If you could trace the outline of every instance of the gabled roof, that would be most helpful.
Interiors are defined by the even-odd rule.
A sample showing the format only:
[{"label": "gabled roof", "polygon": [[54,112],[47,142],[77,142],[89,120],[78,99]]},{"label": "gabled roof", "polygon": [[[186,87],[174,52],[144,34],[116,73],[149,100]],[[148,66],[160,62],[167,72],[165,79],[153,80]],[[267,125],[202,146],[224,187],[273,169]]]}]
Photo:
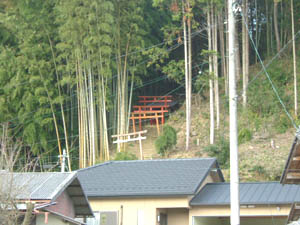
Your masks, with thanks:
[{"label": "gabled roof", "polygon": [[75,212],[76,216],[88,216],[93,215],[89,203],[85,194],[77,177],[77,172],[61,173],[50,172],[42,173],[38,172],[28,173],[12,173],[3,171],[5,172],[0,172],[0,190],[6,191],[10,189],[9,194],[15,199],[22,200],[43,201],[47,201],[54,202],[59,195],[64,191],[68,193],[74,204]]},{"label": "gabled roof", "polygon": [[[253,205],[276,204],[290,204],[296,202],[300,202],[300,185],[283,185],[278,182],[264,182],[259,183],[240,183],[240,205]],[[230,183],[211,183],[207,185],[191,200],[190,205],[194,206],[209,205],[230,205]]]},{"label": "gabled roof", "polygon": [[[185,195],[194,195],[210,171],[214,168],[219,168],[215,158],[203,158],[201,159],[175,159],[159,160],[125,161],[113,161],[82,169],[78,171],[78,176],[84,190],[88,197],[109,197],[132,196],[162,196]],[[219,169],[216,169],[217,173],[221,180],[223,180],[223,176]]]},{"label": "gabled roof", "polygon": [[298,138],[297,135],[296,136],[292,145],[284,170],[280,180],[280,183],[285,184],[300,184],[300,143]]}]

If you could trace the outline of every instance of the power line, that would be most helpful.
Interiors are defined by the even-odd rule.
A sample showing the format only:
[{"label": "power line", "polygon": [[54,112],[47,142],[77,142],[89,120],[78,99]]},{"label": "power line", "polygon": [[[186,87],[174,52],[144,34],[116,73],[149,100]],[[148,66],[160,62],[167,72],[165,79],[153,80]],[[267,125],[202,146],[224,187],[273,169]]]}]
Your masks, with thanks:
[{"label": "power line", "polygon": [[[294,120],[293,118],[288,111],[277,90],[266,68],[262,60],[257,48],[253,39],[250,33],[248,25],[245,21],[245,19],[243,19],[244,23],[248,33],[250,39],[254,49],[262,67],[265,74],[268,79],[275,94],[283,108],[286,114],[291,121],[295,129],[298,129],[297,125]],[[241,13],[243,18],[245,18],[244,17],[243,13]],[[298,33],[292,38],[294,39]]]},{"label": "power line", "polygon": [[[169,92],[162,96],[166,96],[177,91],[183,87],[185,86],[185,84],[181,84],[181,85],[176,88],[175,88]],[[77,135],[72,135],[67,137],[68,138],[72,138],[79,137],[79,134],[75,134]],[[47,143],[52,142],[57,142],[57,139],[50,139],[52,140],[47,140]],[[204,65],[208,63],[206,62],[201,64],[200,64],[193,67],[194,68],[198,67],[200,65]],[[74,108],[78,108],[76,107],[78,106],[74,107],[64,110],[64,111],[69,110]],[[112,126],[112,127],[107,128],[107,130],[112,130],[110,129],[116,128]],[[98,132],[97,133],[96,137],[99,137],[100,133],[100,131]],[[58,140],[64,140],[67,138],[65,137],[63,137]],[[44,142],[42,142],[36,142],[33,144],[40,144]],[[198,76],[199,75],[195,76],[192,80],[195,80]],[[59,113],[61,112],[56,112]]]},{"label": "power line", "polygon": [[[170,47],[167,51],[168,52],[172,51],[181,46],[184,43],[178,43]],[[199,29],[199,30],[192,33],[192,38],[204,31],[209,27],[204,27],[206,28]],[[16,117],[9,120],[0,123],[3,124],[9,122],[11,122],[19,118],[20,117]],[[38,112],[38,110],[34,110],[34,111],[29,112],[24,115],[30,115],[36,112]],[[150,60],[145,60],[140,63],[135,66],[141,65],[151,60],[150,58]],[[220,25],[217,22],[216,24],[209,26],[212,27]],[[68,98],[72,98],[72,97],[77,95],[77,93],[74,94],[68,97]],[[112,78],[117,77],[117,75],[115,75],[111,78],[109,78],[109,80],[114,79]],[[88,88],[93,88],[97,85],[94,85],[94,87],[90,87]],[[158,56],[162,54],[163,53],[159,53]],[[48,115],[52,114],[53,113],[49,113]],[[57,113],[62,112],[62,111],[61,111],[60,111]],[[68,111],[66,110],[62,110],[64,111]],[[113,94],[112,96],[114,96]],[[55,114],[57,114],[56,112]]]}]

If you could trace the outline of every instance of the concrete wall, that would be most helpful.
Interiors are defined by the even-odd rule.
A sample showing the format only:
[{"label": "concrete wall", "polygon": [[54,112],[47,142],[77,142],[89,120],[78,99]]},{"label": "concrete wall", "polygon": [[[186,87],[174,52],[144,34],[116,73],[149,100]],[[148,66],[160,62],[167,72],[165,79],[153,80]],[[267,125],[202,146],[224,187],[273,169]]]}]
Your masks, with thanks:
[{"label": "concrete wall", "polygon": [[75,212],[74,205],[72,200],[66,191],[65,191],[55,200],[53,201],[57,202],[57,204],[49,207],[47,208],[52,211],[57,212],[68,217],[75,218]]}]

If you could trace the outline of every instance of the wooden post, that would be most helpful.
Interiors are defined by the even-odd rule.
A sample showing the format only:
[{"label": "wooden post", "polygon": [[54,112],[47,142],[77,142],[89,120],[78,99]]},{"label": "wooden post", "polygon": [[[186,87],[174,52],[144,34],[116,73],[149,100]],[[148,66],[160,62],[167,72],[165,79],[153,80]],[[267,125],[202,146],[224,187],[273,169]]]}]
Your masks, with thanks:
[{"label": "wooden post", "polygon": [[135,123],[135,119],[133,118],[132,117],[133,129],[134,134],[136,131]]},{"label": "wooden post", "polygon": [[139,116],[140,114],[139,119],[139,130],[141,131],[142,130],[142,126],[141,115],[141,108],[139,108],[139,114],[140,112]]},{"label": "wooden post", "polygon": [[139,140],[140,154],[140,159],[143,160],[143,155],[142,142],[141,133],[139,133]]},{"label": "wooden post", "polygon": [[158,115],[159,114],[155,113],[156,124],[157,126],[158,136],[160,133],[159,122]]}]

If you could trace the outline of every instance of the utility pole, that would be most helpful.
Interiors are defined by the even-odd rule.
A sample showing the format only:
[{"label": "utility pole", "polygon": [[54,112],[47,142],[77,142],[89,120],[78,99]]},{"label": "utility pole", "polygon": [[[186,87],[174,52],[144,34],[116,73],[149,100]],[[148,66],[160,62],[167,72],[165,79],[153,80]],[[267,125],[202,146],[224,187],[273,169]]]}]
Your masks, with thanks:
[{"label": "utility pole", "polygon": [[230,129],[230,194],[231,210],[231,214],[230,221],[231,225],[240,225],[240,216],[239,193],[239,184],[238,151],[238,140],[237,117],[237,105],[236,82],[236,66],[235,41],[236,43],[235,36],[235,19],[233,10],[235,6],[236,0],[228,0],[228,22],[229,44],[229,91]]},{"label": "utility pole", "polygon": [[67,157],[66,152],[64,148],[63,151],[63,155],[58,156],[61,158],[62,158],[61,161],[61,171],[62,173],[65,172],[65,165],[66,159],[68,156]]}]

